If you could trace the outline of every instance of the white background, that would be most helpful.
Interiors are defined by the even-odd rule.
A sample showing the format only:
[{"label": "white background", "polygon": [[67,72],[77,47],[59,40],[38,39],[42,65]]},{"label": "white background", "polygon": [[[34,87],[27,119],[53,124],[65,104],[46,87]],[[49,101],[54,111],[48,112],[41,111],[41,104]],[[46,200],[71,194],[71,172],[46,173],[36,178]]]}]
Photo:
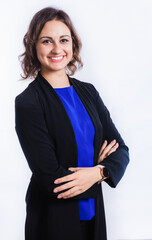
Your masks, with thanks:
[{"label": "white background", "polygon": [[104,183],[104,194],[108,235],[108,240],[125,239],[152,239],[152,189],[151,185],[152,181],[152,162],[151,153],[152,145],[151,141],[152,133],[152,44],[152,0],[146,0],[79,0],[75,1],[67,0],[53,0],[49,1],[27,0],[9,0],[1,2],[0,19],[0,110],[1,114],[0,119],[0,159],[1,163],[0,174],[0,239],[5,240],[24,240],[25,204],[24,198],[31,174],[21,149],[15,132],[14,113],[14,97],[26,88],[30,81],[19,81],[21,70],[17,56],[23,52],[22,39],[27,30],[28,26],[33,14],[44,7],[51,6],[59,7],[66,11],[70,16],[83,42],[82,57],[84,64],[84,68],[74,76],[80,79],[80,80],[93,83],[100,93],[100,94],[111,113],[112,118],[130,150],[130,156],[131,160],[125,175],[122,180],[118,185],[116,189],[112,189]]}]

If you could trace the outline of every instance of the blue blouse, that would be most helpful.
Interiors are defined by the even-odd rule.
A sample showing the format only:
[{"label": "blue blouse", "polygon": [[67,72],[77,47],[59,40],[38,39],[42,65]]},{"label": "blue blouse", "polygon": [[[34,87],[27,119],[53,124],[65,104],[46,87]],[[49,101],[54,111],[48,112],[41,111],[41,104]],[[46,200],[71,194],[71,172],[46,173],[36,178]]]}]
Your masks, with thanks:
[{"label": "blue blouse", "polygon": [[[76,139],[78,152],[78,167],[91,167],[93,166],[94,156],[94,146],[93,146],[95,130],[89,115],[86,110],[75,90],[73,86],[69,86],[71,87],[59,88],[54,88],[54,89],[60,98],[71,121],[74,131]],[[79,200],[79,210],[80,220],[90,220],[94,217],[95,213],[95,199],[85,199],[83,200]]]}]

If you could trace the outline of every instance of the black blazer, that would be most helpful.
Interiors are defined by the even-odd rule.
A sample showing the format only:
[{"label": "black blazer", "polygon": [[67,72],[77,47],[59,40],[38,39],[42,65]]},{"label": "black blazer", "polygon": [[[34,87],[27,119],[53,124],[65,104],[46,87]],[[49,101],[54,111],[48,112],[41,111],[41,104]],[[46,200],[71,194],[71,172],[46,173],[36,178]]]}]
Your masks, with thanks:
[{"label": "black blazer", "polygon": [[[81,239],[80,234],[78,199],[95,198],[96,202],[95,229],[95,233],[94,240],[106,240],[106,229],[101,185],[96,183],[89,189],[83,193],[70,199],[57,199],[57,194],[53,193],[54,186],[54,180],[58,178],[72,173],[67,167],[76,167],[78,162],[78,155],[76,141],[74,131],[70,120],[62,102],[55,91],[46,79],[45,80],[39,72],[37,78],[20,94],[15,98],[16,124],[16,131],[22,148],[32,173],[31,181],[26,196],[27,208],[27,212],[25,232],[26,240],[58,240],[62,239],[71,240],[76,240]],[[129,160],[128,148],[121,137],[111,119],[108,111],[95,88],[92,84],[80,81],[74,78],[69,77],[69,81],[73,86],[89,114],[95,128],[94,149],[94,165],[97,165],[98,155],[102,144],[105,139],[109,142],[116,139],[119,144],[119,148],[104,160],[101,164],[107,167],[111,176],[106,182],[112,187],[116,187],[124,173]]]}]

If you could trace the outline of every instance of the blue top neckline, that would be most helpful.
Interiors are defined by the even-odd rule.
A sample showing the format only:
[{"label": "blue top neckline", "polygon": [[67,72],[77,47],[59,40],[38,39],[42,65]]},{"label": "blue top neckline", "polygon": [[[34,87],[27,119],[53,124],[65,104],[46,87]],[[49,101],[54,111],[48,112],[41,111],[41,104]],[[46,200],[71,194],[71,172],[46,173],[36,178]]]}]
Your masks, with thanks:
[{"label": "blue top neckline", "polygon": [[72,85],[68,87],[56,88],[53,89],[55,90],[60,90],[65,89],[69,89],[73,87],[73,85]]}]

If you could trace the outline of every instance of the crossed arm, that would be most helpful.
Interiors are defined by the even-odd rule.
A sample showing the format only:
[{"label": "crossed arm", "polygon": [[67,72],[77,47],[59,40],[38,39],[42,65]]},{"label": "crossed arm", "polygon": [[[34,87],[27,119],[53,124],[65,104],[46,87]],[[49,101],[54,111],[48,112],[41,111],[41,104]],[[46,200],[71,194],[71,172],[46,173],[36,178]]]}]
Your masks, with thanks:
[{"label": "crossed arm", "polygon": [[[82,168],[76,167],[70,167],[69,170],[73,172],[73,173],[64,177],[56,179],[54,182],[56,184],[64,183],[64,184],[54,189],[54,193],[59,193],[58,195],[57,198],[61,198],[65,199],[73,197],[80,194],[84,192],[92,186],[92,185],[101,180],[101,178],[100,169],[98,165],[97,166],[91,167],[80,167]],[[108,156],[113,152],[115,152],[119,146],[119,144],[114,139],[111,143],[107,145],[107,141],[105,140],[100,150],[98,158],[98,164],[100,163]],[[60,192],[64,190],[68,190],[63,193],[61,193]]]},{"label": "crossed arm", "polygon": [[[100,169],[98,165],[90,168],[74,168],[72,167],[68,169],[60,165],[59,166],[55,152],[55,148],[53,140],[48,133],[43,111],[37,102],[37,99],[31,90],[26,92],[25,96],[20,96],[16,98],[15,105],[16,131],[22,148],[31,170],[33,174],[34,180],[45,195],[49,197],[68,198],[76,196],[86,198],[94,196],[96,191],[97,185],[96,183],[101,180]],[[98,164],[107,167],[109,172],[110,178],[105,180],[111,187],[115,187],[120,180],[124,173],[129,160],[128,149],[114,125],[111,119],[108,111],[105,107],[97,92],[95,99],[103,127],[104,133],[104,139],[107,139],[101,148],[98,158]],[[112,140],[116,138],[116,141]],[[118,146],[118,141],[119,143],[119,149]]]}]

